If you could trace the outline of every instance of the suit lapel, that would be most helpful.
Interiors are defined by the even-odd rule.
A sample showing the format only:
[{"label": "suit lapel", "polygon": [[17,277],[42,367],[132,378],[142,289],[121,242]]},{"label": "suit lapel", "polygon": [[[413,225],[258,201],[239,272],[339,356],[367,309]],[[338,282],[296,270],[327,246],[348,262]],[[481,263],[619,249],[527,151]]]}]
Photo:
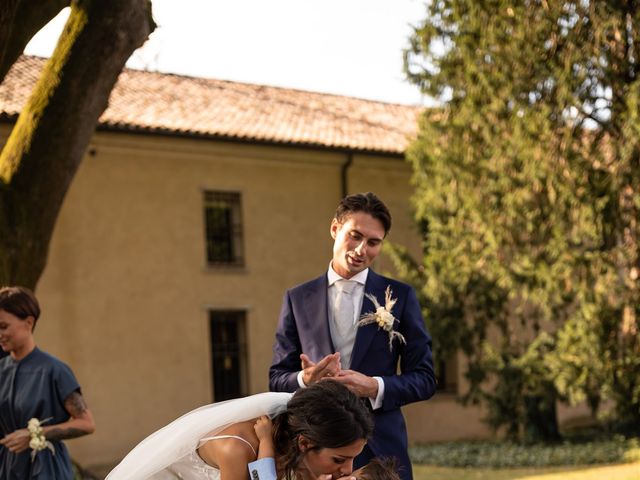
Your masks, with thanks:
[{"label": "suit lapel", "polygon": [[[362,327],[358,327],[352,355],[350,369],[357,370],[364,359],[366,353],[379,327],[374,323]],[[370,269],[367,277],[367,281],[365,285],[364,296],[360,315],[376,311],[373,302],[365,294],[371,294],[382,304],[384,301],[384,292],[383,277],[378,275]]]},{"label": "suit lapel", "polygon": [[309,339],[311,339],[312,351],[304,351],[312,360],[316,362],[335,351],[331,338],[329,327],[328,312],[328,280],[325,274],[309,284],[304,293],[304,306],[306,313],[305,318],[308,323],[301,328],[310,334]]}]

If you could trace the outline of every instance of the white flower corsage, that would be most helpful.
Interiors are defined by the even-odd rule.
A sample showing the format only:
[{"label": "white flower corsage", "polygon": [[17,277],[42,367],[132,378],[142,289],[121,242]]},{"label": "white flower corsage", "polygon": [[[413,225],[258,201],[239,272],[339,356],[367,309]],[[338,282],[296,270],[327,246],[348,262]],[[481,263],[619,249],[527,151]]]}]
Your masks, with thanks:
[{"label": "white flower corsage", "polygon": [[28,423],[27,427],[30,437],[29,447],[32,449],[31,456],[32,462],[35,458],[35,456],[38,452],[47,448],[51,450],[55,456],[55,448],[51,442],[46,439],[41,424],[51,419],[50,418],[42,421],[36,418],[31,418]]},{"label": "white flower corsage", "polygon": [[406,341],[403,335],[393,329],[394,322],[396,320],[391,311],[397,300],[397,298],[395,299],[391,298],[392,294],[390,286],[387,286],[385,293],[385,302],[384,306],[380,305],[376,298],[371,294],[365,294],[372,302],[376,308],[376,311],[362,315],[358,323],[358,326],[362,326],[377,322],[379,328],[381,328],[388,332],[389,338],[389,348],[392,350],[393,339],[398,339],[401,343],[406,344]]}]

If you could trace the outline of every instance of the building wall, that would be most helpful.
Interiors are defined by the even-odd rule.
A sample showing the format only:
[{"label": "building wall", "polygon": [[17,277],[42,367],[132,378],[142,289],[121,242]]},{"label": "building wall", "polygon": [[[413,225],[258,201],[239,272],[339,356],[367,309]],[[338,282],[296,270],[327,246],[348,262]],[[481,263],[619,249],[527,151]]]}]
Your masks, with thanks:
[{"label": "building wall", "polygon": [[[114,133],[97,133],[66,197],[50,247],[49,262],[36,290],[44,311],[35,336],[40,347],[67,362],[76,373],[97,423],[96,434],[67,442],[73,456],[84,466],[112,466],[143,437],[189,410],[213,401],[208,316],[209,309],[239,309],[247,311],[249,394],[266,391],[273,336],[284,290],[324,272],[331,257],[330,219],[342,194],[342,169],[349,156],[338,152],[168,137]],[[408,198],[411,194],[409,166],[399,158],[355,154],[348,170],[348,192],[374,191],[390,206],[394,223],[388,240],[408,246],[415,255],[419,252],[419,242],[413,226]],[[242,193],[245,263],[243,268],[210,268],[206,265],[203,202],[204,190],[236,191]],[[492,434],[481,421],[482,413],[478,407],[461,407],[454,394],[439,393],[429,401],[407,406],[404,410],[412,443],[486,437]],[[382,254],[373,268],[394,275],[391,263]],[[464,390],[463,361],[459,357],[458,385]],[[574,415],[566,408],[560,412],[561,421]],[[0,138],[7,136],[8,129],[0,125]]]}]

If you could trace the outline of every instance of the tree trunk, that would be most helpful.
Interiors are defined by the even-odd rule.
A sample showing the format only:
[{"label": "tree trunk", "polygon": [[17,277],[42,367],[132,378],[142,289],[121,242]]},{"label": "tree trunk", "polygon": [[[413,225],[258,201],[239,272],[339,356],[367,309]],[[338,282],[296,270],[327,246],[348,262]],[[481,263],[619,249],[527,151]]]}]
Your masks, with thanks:
[{"label": "tree trunk", "polygon": [[71,0],[3,0],[0,4],[0,82],[2,82],[10,68],[22,53],[25,47],[32,37],[65,7],[69,6]]},{"label": "tree trunk", "polygon": [[78,0],[72,3],[70,16],[51,59],[47,62],[30,98],[22,111],[0,156],[0,284],[18,284],[34,288],[45,266],[52,232],[65,195],[82,159],[99,117],[106,108],[111,90],[131,53],[143,43],[155,26],[151,17],[151,3],[147,0]]}]

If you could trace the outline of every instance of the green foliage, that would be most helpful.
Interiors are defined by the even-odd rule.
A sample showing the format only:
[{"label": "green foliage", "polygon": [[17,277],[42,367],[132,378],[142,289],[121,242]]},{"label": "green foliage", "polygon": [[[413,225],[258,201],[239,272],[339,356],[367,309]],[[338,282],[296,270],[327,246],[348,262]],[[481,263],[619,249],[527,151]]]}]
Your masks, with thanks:
[{"label": "green foliage", "polygon": [[595,412],[604,399],[615,399],[619,420],[640,429],[639,259],[640,215],[640,83],[638,79],[640,52],[640,6],[628,2],[562,1],[435,0],[429,4],[425,22],[416,28],[405,62],[409,78],[429,94],[443,100],[443,107],[423,115],[418,136],[407,154],[412,165],[416,219],[423,233],[423,258],[414,262],[398,247],[388,249],[406,279],[418,287],[439,356],[460,348],[469,358],[467,401],[488,403],[490,423],[494,428],[504,427],[512,438],[523,436],[544,410],[552,416],[556,397],[572,402],[587,400]]},{"label": "green foliage", "polygon": [[638,438],[627,439],[618,436],[611,439],[578,443],[565,442],[556,444],[545,444],[525,445],[517,443],[479,442],[457,442],[417,445],[410,448],[410,457],[414,463],[455,467],[488,467],[499,468],[583,465],[634,462],[640,461],[640,443]]}]

